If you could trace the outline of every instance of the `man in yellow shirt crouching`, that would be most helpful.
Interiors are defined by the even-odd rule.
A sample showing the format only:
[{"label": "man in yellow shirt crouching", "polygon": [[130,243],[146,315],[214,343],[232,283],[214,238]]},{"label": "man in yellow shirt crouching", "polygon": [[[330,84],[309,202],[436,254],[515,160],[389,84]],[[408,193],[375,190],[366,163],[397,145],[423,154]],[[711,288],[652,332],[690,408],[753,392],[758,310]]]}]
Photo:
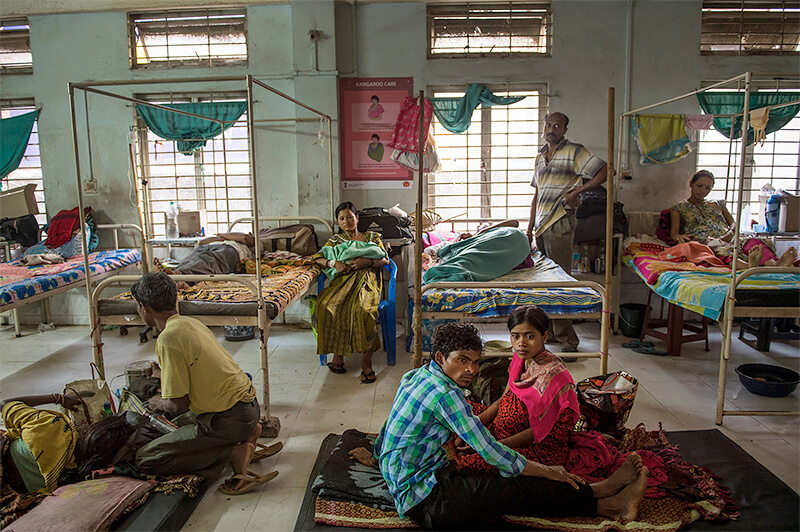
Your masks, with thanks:
[{"label": "man in yellow shirt crouching", "polygon": [[[260,412],[255,389],[248,377],[207,327],[197,319],[177,315],[177,284],[165,273],[147,273],[133,285],[131,292],[138,304],[138,313],[147,324],[160,330],[155,347],[161,369],[161,394],[149,399],[149,409],[154,413],[163,413],[181,428],[143,446],[136,454],[137,466],[146,474],[170,474],[201,471],[230,455],[234,475],[219,488],[225,493],[233,495],[245,493],[277,476],[277,471],[260,476],[246,470],[254,457],[261,428],[258,421]],[[269,455],[262,451],[255,459]]]}]

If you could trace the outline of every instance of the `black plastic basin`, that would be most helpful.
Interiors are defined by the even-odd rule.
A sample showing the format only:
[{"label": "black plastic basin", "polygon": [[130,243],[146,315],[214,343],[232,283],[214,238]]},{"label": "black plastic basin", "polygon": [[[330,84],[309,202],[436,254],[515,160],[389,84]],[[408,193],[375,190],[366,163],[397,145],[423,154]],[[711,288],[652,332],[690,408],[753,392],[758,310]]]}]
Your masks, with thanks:
[{"label": "black plastic basin", "polygon": [[743,364],[736,367],[736,372],[739,376],[739,380],[746,389],[752,393],[759,395],[771,397],[783,397],[792,393],[800,382],[800,374],[791,369],[779,366],[767,364]]}]

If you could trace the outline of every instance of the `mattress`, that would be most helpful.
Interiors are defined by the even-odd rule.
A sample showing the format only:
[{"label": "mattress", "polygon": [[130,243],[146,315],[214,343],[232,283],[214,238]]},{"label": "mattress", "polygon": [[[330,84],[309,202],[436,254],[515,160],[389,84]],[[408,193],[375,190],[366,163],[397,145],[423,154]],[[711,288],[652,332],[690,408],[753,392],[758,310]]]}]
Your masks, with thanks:
[{"label": "mattress", "polygon": [[[257,316],[257,300],[250,290],[243,285],[235,282],[209,282],[198,283],[187,289],[178,290],[178,312],[183,315],[232,316]],[[311,285],[319,274],[317,266],[303,265],[290,267],[285,271],[262,277],[262,293],[264,298],[266,315],[270,319],[275,319],[294,299]],[[130,291],[108,299],[101,299],[98,303],[98,310],[101,316],[122,315],[137,315],[137,306],[130,293]],[[247,277],[255,283],[255,276]]]},{"label": "mattress", "polygon": [[[71,258],[60,264],[51,265],[21,266],[18,260],[7,263],[0,263],[0,305],[11,304],[39,294],[81,281],[85,279],[85,269],[82,255]],[[92,276],[110,272],[136,263],[141,260],[141,251],[137,249],[120,249],[96,252],[89,254],[90,271]]]},{"label": "mattress", "polygon": [[[719,319],[722,313],[726,296],[731,280],[730,270],[721,268],[707,268],[684,262],[676,263],[658,260],[646,246],[631,246],[632,254],[624,256],[624,262],[658,295],[674,304],[715,320]],[[743,281],[736,289],[736,307],[797,307],[800,303],[800,274],[769,273],[767,274],[754,274]]]},{"label": "mattress", "polygon": [[[493,288],[432,290],[422,293],[422,309],[427,312],[459,312],[468,313],[476,317],[500,317],[509,315],[513,309],[521,305],[537,305],[550,315],[589,313],[599,312],[602,308],[602,297],[590,288],[566,288],[507,289],[497,289]],[[531,256],[535,262],[533,267],[520,270],[515,270],[492,281],[493,282],[533,282],[558,281],[566,284],[576,281],[551,259],[546,257],[539,252]]]}]

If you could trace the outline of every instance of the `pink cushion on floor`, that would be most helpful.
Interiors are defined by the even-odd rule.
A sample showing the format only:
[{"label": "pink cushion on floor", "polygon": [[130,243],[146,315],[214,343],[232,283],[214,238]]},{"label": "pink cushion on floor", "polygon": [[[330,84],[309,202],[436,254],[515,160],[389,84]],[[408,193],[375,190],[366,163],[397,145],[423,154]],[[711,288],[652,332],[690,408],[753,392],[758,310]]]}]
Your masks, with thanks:
[{"label": "pink cushion on floor", "polygon": [[106,530],[123,511],[155,486],[153,482],[118,476],[112,476],[63,486],[57,489],[52,496],[46,498],[28,513],[12,523],[6,530],[16,532],[39,532],[45,530],[57,530],[61,532],[73,531],[78,532]]}]

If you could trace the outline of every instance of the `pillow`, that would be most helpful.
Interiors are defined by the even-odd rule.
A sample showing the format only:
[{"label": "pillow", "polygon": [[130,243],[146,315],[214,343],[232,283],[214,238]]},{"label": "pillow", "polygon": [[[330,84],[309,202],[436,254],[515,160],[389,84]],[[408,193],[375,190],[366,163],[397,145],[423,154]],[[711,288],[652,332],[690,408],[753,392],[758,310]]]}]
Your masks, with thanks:
[{"label": "pillow", "polygon": [[107,529],[123,511],[156,486],[154,482],[119,476],[111,476],[98,479],[79,482],[60,487],[50,497],[46,497],[39,505],[13,523],[10,528],[17,532],[39,532],[45,530],[57,530],[61,532],[71,532],[97,531]]}]

